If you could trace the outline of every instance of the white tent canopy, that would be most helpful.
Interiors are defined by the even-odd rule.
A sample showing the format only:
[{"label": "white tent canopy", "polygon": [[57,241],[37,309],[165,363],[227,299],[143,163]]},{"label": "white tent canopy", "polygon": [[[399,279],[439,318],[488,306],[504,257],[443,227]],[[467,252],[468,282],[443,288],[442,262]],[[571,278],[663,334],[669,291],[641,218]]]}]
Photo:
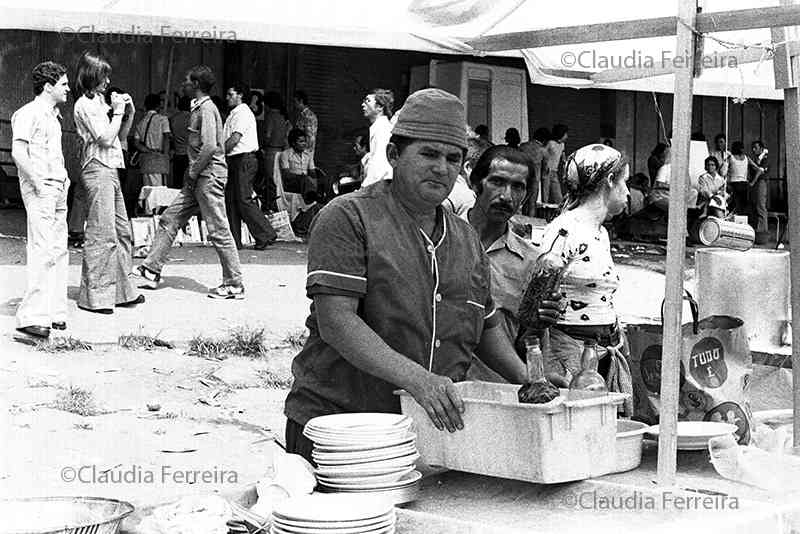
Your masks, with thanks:
[{"label": "white tent canopy", "polygon": [[[633,75],[651,73],[663,67],[677,66],[675,36],[618,41],[609,41],[523,50],[532,80],[539,84],[573,87],[594,87],[640,91],[673,92],[674,75],[663,75],[614,83],[571,77],[583,73],[589,74],[623,66]],[[694,93],[698,95],[777,99],[783,99],[782,92],[775,90],[771,56],[765,48],[752,48],[757,44],[771,46],[770,29],[715,33],[705,39],[703,53],[709,65],[726,68],[705,68],[701,77],[695,80]],[[581,0],[559,0],[556,9],[543,9],[541,2],[527,1],[485,35],[502,34],[532,30],[676,16],[676,2],[643,2],[635,0],[616,0],[612,2],[597,2]],[[780,5],[778,0],[707,0],[702,3],[704,13],[774,6]],[[749,44],[748,54],[753,62],[743,64],[736,56],[742,53]],[[745,45],[737,48],[733,43]],[[724,41],[724,45],[713,39]]]},{"label": "white tent canopy", "polygon": [[[411,50],[438,53],[483,54],[464,43],[481,36],[578,25],[675,16],[675,2],[642,2],[638,0],[616,0],[610,3],[591,0],[561,0],[556,4],[533,0],[306,0],[294,3],[283,0],[241,0],[227,10],[217,2],[190,0],[74,0],[62,3],[50,0],[0,1],[0,28],[52,31],[72,31],[136,35],[142,38],[200,37],[211,40],[235,40]],[[673,76],[660,68],[670,65],[675,55],[675,37],[656,37],[641,39],[497,52],[525,58],[533,83],[580,88],[592,87],[640,91],[673,92]],[[695,95],[782,99],[782,93],[774,89],[771,57],[761,49],[749,50],[759,61],[744,63],[732,60],[734,52],[707,37],[703,54],[719,53],[717,64],[736,64],[735,68],[707,68],[695,83]],[[706,0],[704,12],[775,6],[779,0]],[[734,43],[771,45],[769,29],[714,34],[710,36]],[[591,75],[620,66],[627,67],[627,77],[660,74],[656,76],[618,81],[620,74]]]}]

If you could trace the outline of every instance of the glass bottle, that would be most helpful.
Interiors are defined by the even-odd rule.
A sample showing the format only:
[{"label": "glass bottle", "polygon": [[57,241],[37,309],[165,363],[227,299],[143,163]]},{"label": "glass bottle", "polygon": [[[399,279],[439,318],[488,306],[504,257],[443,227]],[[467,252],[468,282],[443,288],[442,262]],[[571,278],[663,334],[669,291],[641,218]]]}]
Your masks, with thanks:
[{"label": "glass bottle", "polygon": [[538,322],[538,311],[543,300],[548,300],[552,298],[552,294],[560,292],[560,285],[564,274],[569,265],[569,261],[565,258],[565,253],[568,231],[562,228],[558,232],[549,249],[538,257],[533,267],[530,280],[523,295],[518,313],[521,330],[534,329]]},{"label": "glass bottle", "polygon": [[544,374],[543,363],[543,356],[538,337],[534,336],[525,337],[527,377],[527,383],[546,381]]},{"label": "glass bottle", "polygon": [[596,391],[607,392],[607,387],[604,378],[598,373],[598,358],[595,340],[585,340],[581,359],[581,369],[572,379],[569,385],[569,389]]},{"label": "glass bottle", "polygon": [[532,336],[526,336],[524,339],[526,350],[526,359],[527,381],[518,391],[518,400],[522,403],[531,403],[540,404],[548,402],[558,397],[560,393],[558,389],[545,378],[543,364],[543,354],[540,346],[538,337]]}]

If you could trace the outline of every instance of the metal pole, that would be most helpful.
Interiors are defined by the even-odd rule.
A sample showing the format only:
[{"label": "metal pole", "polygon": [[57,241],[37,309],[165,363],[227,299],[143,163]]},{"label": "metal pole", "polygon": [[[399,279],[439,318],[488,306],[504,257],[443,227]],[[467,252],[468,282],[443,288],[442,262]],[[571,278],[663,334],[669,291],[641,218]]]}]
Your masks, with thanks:
[{"label": "metal pole", "polygon": [[673,127],[667,245],[665,299],[662,348],[659,435],[657,481],[661,485],[675,485],[677,461],[677,423],[679,392],[679,369],[683,346],[681,332],[683,301],[683,285],[687,220],[687,198],[690,139],[692,112],[695,54],[695,36],[693,32],[697,10],[696,0],[679,0],[676,57],[686,57],[686,64],[676,69],[673,110]]}]

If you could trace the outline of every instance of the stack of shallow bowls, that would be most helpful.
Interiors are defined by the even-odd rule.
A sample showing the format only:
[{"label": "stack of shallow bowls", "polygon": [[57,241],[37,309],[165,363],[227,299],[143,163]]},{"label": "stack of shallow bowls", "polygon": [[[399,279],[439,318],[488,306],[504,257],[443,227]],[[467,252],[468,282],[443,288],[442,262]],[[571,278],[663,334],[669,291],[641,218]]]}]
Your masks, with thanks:
[{"label": "stack of shallow bowls", "polygon": [[382,499],[358,495],[341,495],[314,494],[287,500],[277,505],[273,511],[270,530],[271,534],[393,534],[395,530],[396,516],[392,504]]},{"label": "stack of shallow bowls", "polygon": [[396,504],[413,500],[418,490],[421,474],[415,470],[415,463],[419,456],[416,448],[415,435],[410,432],[411,419],[402,415],[379,413],[352,413],[318,417],[308,421],[303,434],[314,442],[312,456],[317,465],[316,476],[322,491],[346,493],[366,493],[384,496]]}]

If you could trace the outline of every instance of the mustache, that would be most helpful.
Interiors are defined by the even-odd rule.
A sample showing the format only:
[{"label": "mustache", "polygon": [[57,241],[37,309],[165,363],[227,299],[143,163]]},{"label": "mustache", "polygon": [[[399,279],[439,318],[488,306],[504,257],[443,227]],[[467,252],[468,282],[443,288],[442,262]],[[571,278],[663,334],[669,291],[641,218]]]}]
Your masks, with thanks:
[{"label": "mustache", "polygon": [[498,201],[491,204],[490,203],[490,208],[499,209],[511,212],[514,211],[514,207],[511,203],[507,202]]}]

